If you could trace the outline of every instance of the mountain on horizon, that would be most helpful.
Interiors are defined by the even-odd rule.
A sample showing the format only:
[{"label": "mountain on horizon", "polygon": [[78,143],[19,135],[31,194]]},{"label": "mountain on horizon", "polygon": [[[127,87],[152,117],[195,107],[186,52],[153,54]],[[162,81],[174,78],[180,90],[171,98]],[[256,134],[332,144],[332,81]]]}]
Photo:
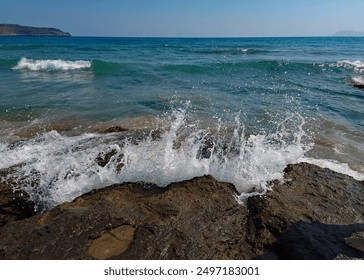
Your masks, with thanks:
[{"label": "mountain on horizon", "polygon": [[71,36],[71,34],[67,32],[64,32],[58,29],[54,28],[48,28],[40,27],[42,28],[37,27],[23,26],[15,24],[0,24],[0,36]]},{"label": "mountain on horizon", "polygon": [[357,37],[364,36],[364,32],[361,32],[349,30],[342,30],[344,31],[339,31],[334,34],[333,36],[340,36]]}]

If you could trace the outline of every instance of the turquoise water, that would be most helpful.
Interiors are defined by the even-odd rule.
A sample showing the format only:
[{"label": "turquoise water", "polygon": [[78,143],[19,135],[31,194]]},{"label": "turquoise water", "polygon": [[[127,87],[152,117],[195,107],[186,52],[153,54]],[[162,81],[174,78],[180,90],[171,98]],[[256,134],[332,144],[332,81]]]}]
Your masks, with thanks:
[{"label": "turquoise water", "polygon": [[[205,39],[125,38],[93,38],[81,37],[59,38],[35,37],[0,37],[0,169],[23,164],[16,168],[13,175],[18,181],[17,187],[22,187],[43,205],[53,206],[94,188],[124,181],[144,181],[164,186],[174,181],[183,180],[208,173],[220,179],[234,183],[242,194],[263,192],[268,188],[267,181],[281,178],[284,165],[305,160],[349,174],[359,179],[364,178],[364,90],[352,85],[364,84],[364,38],[243,38]],[[99,154],[114,151],[111,160],[106,166],[98,166],[94,160]],[[120,126],[130,131],[108,134],[99,133],[111,126]],[[40,179],[37,189],[30,182],[36,178]],[[143,137],[132,140],[138,131],[144,133]],[[120,162],[125,166],[121,171],[115,171]],[[158,130],[159,138],[147,136]]]}]

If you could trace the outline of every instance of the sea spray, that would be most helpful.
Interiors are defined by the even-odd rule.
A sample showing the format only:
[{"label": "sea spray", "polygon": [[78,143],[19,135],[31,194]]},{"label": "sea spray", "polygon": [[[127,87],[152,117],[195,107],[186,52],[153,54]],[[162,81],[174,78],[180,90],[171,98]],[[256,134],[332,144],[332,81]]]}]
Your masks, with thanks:
[{"label": "sea spray", "polygon": [[338,61],[337,64],[332,64],[331,66],[349,69],[351,69],[358,73],[363,73],[364,71],[364,62],[360,61],[355,61],[345,60],[341,60],[343,61]]},{"label": "sea spray", "polygon": [[[14,188],[23,189],[37,205],[37,211],[48,209],[66,201],[70,201],[84,193],[96,188],[101,188],[115,183],[128,182],[142,182],[164,187],[173,182],[187,180],[197,176],[209,174],[219,180],[233,183],[240,194],[241,201],[251,195],[262,194],[269,188],[268,181],[283,179],[283,171],[287,164],[298,162],[311,146],[309,141],[305,142],[309,138],[303,130],[304,119],[299,116],[290,116],[278,125],[275,133],[267,134],[248,135],[238,117],[232,131],[224,124],[219,122],[206,128],[200,127],[198,122],[192,123],[185,110],[175,110],[169,118],[170,122],[162,133],[150,133],[136,139],[133,135],[122,133],[100,134],[86,134],[70,137],[54,131],[48,132],[31,139],[11,145],[1,145],[1,152],[0,168],[14,167],[6,179],[14,183]],[[292,119],[296,119],[295,128],[291,127]],[[98,158],[103,158],[105,162],[101,164]],[[290,123],[290,129],[286,127],[285,122]]]},{"label": "sea spray", "polygon": [[14,70],[22,70],[24,69],[34,71],[62,71],[73,70],[86,69],[91,67],[91,62],[82,60],[72,61],[63,60],[59,59],[55,60],[36,60],[24,58],[21,58],[17,65],[12,68]]}]

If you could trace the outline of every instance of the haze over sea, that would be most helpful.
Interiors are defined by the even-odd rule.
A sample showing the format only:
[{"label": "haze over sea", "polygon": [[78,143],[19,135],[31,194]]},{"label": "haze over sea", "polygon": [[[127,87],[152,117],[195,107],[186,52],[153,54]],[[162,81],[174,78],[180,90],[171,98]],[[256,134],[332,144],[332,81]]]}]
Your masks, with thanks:
[{"label": "haze over sea", "polygon": [[364,84],[364,38],[336,37],[304,38],[115,38],[78,37],[60,38],[38,37],[0,37],[0,168],[11,168],[10,176],[17,187],[26,190],[42,210],[70,200],[92,189],[126,181],[139,181],[164,187],[170,183],[206,174],[212,174],[216,179],[233,183],[241,194],[240,198],[266,191],[271,180],[283,178],[283,170],[287,164],[305,161],[348,174],[360,180],[364,180],[364,91],[352,84]]}]

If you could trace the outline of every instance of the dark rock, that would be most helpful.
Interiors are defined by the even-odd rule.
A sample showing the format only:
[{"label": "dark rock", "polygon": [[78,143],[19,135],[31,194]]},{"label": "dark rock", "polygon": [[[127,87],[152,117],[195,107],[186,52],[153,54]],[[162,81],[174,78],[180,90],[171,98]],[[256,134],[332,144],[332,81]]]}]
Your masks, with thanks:
[{"label": "dark rock", "polygon": [[209,176],[205,176],[179,183],[175,183],[166,188],[154,188],[146,191],[141,184],[125,184],[91,192],[78,198],[71,203],[66,203],[57,207],[46,213],[22,221],[11,223],[0,229],[0,248],[4,253],[3,259],[90,259],[94,258],[129,259],[240,259],[254,257],[249,246],[245,241],[245,228],[247,216],[247,212],[245,208],[237,203],[235,197],[236,193],[232,185],[219,182]]},{"label": "dark rock", "polygon": [[362,232],[356,232],[349,237],[345,239],[346,244],[353,248],[362,252],[364,252],[364,231],[360,231]]},{"label": "dark rock", "polygon": [[248,208],[250,212],[248,231],[248,239],[252,246],[261,250],[272,249],[280,258],[299,259],[332,259],[340,253],[354,255],[352,250],[344,243],[344,238],[348,237],[354,232],[360,230],[364,227],[364,184],[348,176],[336,173],[330,170],[321,168],[313,165],[303,163],[288,166],[285,171],[285,183],[274,182],[273,191],[268,193],[263,197],[253,197],[248,200]]},{"label": "dark rock", "polygon": [[272,182],[272,191],[261,197],[257,196],[249,199],[246,207],[237,203],[235,190],[232,184],[217,181],[209,175],[178,183],[174,183],[166,188],[160,188],[142,183],[127,183],[93,191],[80,197],[69,203],[65,203],[47,212],[27,219],[9,222],[0,228],[0,258],[5,259],[252,259],[353,259],[364,258],[364,253],[360,250],[363,240],[360,232],[364,232],[364,184],[350,177],[308,164],[289,165],[285,171],[285,182]]},{"label": "dark rock", "polygon": [[273,249],[278,256],[282,259],[320,260],[333,259],[340,255],[352,258],[364,258],[364,254],[363,251],[357,250],[348,246],[346,243],[346,239],[350,237],[353,232],[364,230],[364,224],[342,225],[330,225],[314,222],[310,223],[304,222],[298,222],[280,235],[278,241],[273,245]]},{"label": "dark rock", "polygon": [[111,159],[117,152],[115,149],[111,149],[110,151],[99,153],[95,160],[98,165],[102,167],[104,167],[108,164]]},{"label": "dark rock", "polygon": [[21,220],[35,215],[35,204],[29,201],[29,197],[25,192],[21,191],[14,191],[13,188],[9,182],[3,182],[1,179],[9,173],[9,170],[4,169],[0,171],[0,227],[11,221]]},{"label": "dark rock", "polygon": [[0,36],[71,36],[70,33],[64,32],[58,29],[52,28],[43,28],[24,26],[19,25],[15,24],[0,24]]},{"label": "dark rock", "polygon": [[114,126],[110,127],[100,132],[103,133],[108,133],[123,132],[128,131],[128,129],[118,126]]},{"label": "dark rock", "polygon": [[364,89],[364,84],[356,83],[351,84],[355,87],[359,88]]}]

